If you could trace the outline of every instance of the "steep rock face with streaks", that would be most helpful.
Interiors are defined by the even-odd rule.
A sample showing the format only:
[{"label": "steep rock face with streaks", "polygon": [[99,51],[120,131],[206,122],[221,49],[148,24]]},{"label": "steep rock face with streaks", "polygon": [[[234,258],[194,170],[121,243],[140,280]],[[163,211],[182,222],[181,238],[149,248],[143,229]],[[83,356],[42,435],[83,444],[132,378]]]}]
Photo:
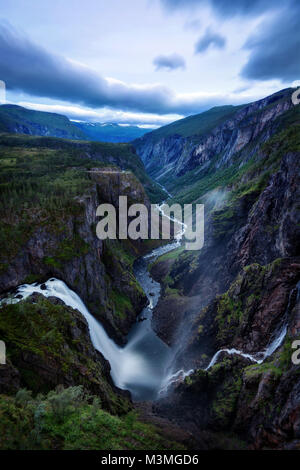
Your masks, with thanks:
[{"label": "steep rock face with streaks", "polygon": [[[299,449],[300,443],[300,379],[299,366],[291,361],[292,349],[293,342],[300,339],[300,304],[294,289],[289,309],[287,334],[281,346],[268,358],[261,364],[256,364],[249,359],[236,354],[221,353],[216,364],[207,370],[199,369],[189,376],[184,381],[173,386],[171,397],[161,400],[157,405],[156,409],[159,413],[170,417],[195,434],[204,432],[211,436],[207,448],[223,448],[278,449]],[[228,436],[228,442],[224,443],[224,436]]]},{"label": "steep rock face with streaks", "polygon": [[[163,282],[163,294],[154,313],[153,323],[157,332],[175,348],[174,371],[194,369],[194,373],[183,379],[181,373],[170,387],[168,397],[157,404],[156,410],[181,424],[195,434],[205,432],[211,435],[206,446],[210,448],[236,447],[265,448],[299,448],[299,401],[300,383],[299,366],[291,361],[294,340],[300,340],[299,317],[299,282],[300,278],[299,225],[300,220],[299,199],[300,176],[299,167],[300,149],[299,114],[298,109],[285,114],[286,123],[266,142],[260,146],[254,155],[236,170],[229,183],[225,180],[222,187],[218,186],[202,193],[197,201],[206,204],[205,243],[201,251],[195,253],[182,250],[172,257],[161,257],[152,267],[153,276]],[[212,366],[205,370],[216,352],[224,349]],[[182,308],[178,312],[171,303],[177,297]],[[222,440],[225,435],[233,439],[225,444]],[[173,328],[168,322],[172,317]]]},{"label": "steep rock face with streaks", "polygon": [[244,106],[233,108],[230,113],[225,113],[222,107],[215,114],[214,121],[197,132],[193,127],[189,132],[190,120],[177,121],[179,125],[182,121],[182,126],[178,129],[174,127],[174,133],[165,126],[166,131],[164,136],[163,128],[147,134],[133,143],[144,163],[148,172],[162,182],[169,188],[176,186],[176,180],[188,172],[195,172],[201,176],[212,164],[215,169],[228,166],[232,164],[236,155],[243,156],[244,161],[250,159],[260,144],[268,140],[275,130],[274,123],[278,117],[293,107],[291,100],[292,89],[287,89],[263,99]]}]

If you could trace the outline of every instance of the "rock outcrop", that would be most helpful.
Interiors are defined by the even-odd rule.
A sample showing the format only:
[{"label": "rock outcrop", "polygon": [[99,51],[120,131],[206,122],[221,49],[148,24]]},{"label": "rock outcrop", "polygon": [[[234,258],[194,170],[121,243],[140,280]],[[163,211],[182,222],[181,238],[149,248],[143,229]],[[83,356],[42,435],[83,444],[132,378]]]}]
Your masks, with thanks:
[{"label": "rock outcrop", "polygon": [[79,294],[90,310],[104,325],[113,337],[122,342],[146,302],[146,298],[134,277],[132,269],[133,260],[139,254],[139,244],[111,240],[103,241],[96,237],[96,210],[99,204],[105,202],[117,204],[119,195],[127,195],[129,202],[140,202],[149,205],[149,201],[142,186],[131,172],[107,172],[102,169],[95,169],[89,173],[92,183],[90,187],[83,195],[76,198],[76,210],[66,214],[60,219],[43,222],[38,220],[25,243],[21,244],[15,256],[8,261],[3,255],[3,264],[7,267],[0,273],[0,291],[8,291],[23,283],[37,281],[41,282],[51,277],[62,279]]},{"label": "rock outcrop", "polygon": [[[205,171],[212,163],[215,169],[231,165],[236,155],[242,156],[244,160],[248,160],[257,150],[260,144],[268,140],[277,129],[275,122],[280,115],[293,108],[291,97],[292,89],[286,89],[268,97],[241,107],[231,117],[225,117],[220,125],[217,118],[215,127],[197,136],[184,137],[177,134],[159,138],[155,138],[155,131],[138,139],[133,143],[144,163],[147,170],[150,174],[166,184],[167,188],[171,188],[176,183],[176,179],[188,172],[197,169],[198,173]],[[160,128],[160,135],[163,133]]]},{"label": "rock outcrop", "polygon": [[[300,278],[299,225],[300,219],[299,202],[299,121],[293,119],[294,109],[284,117],[291,122],[280,128],[280,120],[274,120],[271,126],[267,124],[277,112],[284,112],[287,102],[280,99],[278,105],[275,100],[257,110],[257,117],[265,115],[258,136],[277,126],[277,132],[270,138],[271,134],[265,133],[267,141],[256,148],[254,155],[246,154],[250,148],[239,149],[239,167],[232,166],[231,178],[222,182],[224,186],[212,188],[195,200],[206,203],[205,226],[205,245],[198,253],[183,251],[171,260],[159,259],[152,268],[153,273],[163,280],[163,295],[155,310],[153,323],[158,333],[174,347],[174,371],[195,369],[186,379],[179,373],[177,382],[170,386],[168,396],[155,405],[156,411],[175,421],[195,434],[212,433],[207,448],[224,448],[223,435],[233,440],[228,447],[260,449],[266,448],[295,449],[300,447],[299,421],[300,385],[299,365],[292,363],[293,342],[299,339],[299,282]],[[215,165],[232,164],[233,154],[229,148],[215,160]],[[216,351],[226,350],[219,354],[215,364],[205,371]],[[176,295],[182,308],[178,313],[171,301]],[[171,328],[170,320],[175,318],[178,322],[177,328]],[[241,125],[248,123],[247,115],[241,120]],[[237,141],[233,141],[231,149],[236,148]],[[213,201],[221,201],[218,205]],[[234,352],[229,354],[226,349]]]},{"label": "rock outcrop", "polygon": [[16,304],[9,304],[1,307],[0,332],[1,338],[5,341],[7,349],[7,365],[0,365],[0,394],[13,394],[20,388],[27,388],[35,394],[48,392],[60,384],[66,387],[77,385],[82,385],[86,391],[99,397],[104,408],[113,413],[120,413],[128,410],[130,406],[129,394],[118,389],[114,386],[110,377],[110,365],[99,352],[94,349],[91,341],[87,322],[79,312],[67,306],[57,298],[52,297],[46,298],[39,294],[32,294],[29,298]]},{"label": "rock outcrop", "polygon": [[231,441],[228,447],[235,448],[237,439],[240,441],[238,448],[260,449],[299,449],[300,443],[300,382],[299,365],[292,362],[293,341],[300,338],[299,318],[300,312],[299,294],[293,301],[288,317],[289,326],[284,342],[276,352],[262,364],[255,364],[248,359],[235,354],[229,355],[225,352],[221,354],[217,363],[209,370],[198,370],[174,387],[171,397],[161,400],[156,407],[156,411],[173,419],[184,427],[196,434],[206,431],[212,433],[212,448],[224,448],[224,443],[218,436],[226,434]]}]

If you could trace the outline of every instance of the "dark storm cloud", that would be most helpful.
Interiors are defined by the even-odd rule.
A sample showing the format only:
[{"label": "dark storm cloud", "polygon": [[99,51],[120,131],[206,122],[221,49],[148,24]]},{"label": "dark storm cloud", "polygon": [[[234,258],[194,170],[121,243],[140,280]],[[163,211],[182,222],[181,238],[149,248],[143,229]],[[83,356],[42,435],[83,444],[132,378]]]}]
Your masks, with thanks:
[{"label": "dark storm cloud", "polygon": [[164,69],[170,71],[180,68],[185,68],[185,61],[183,57],[177,54],[172,54],[167,56],[163,55],[160,55],[154,58],[153,63],[155,66],[156,70]]},{"label": "dark storm cloud", "polygon": [[213,47],[217,48],[222,49],[224,48],[226,43],[226,39],[221,35],[212,31],[208,28],[202,38],[201,36],[195,45],[195,53],[202,53],[206,51],[209,47]]},{"label": "dark storm cloud", "polygon": [[[225,19],[233,15],[250,16],[258,16],[264,13],[269,13],[265,17],[258,32],[252,35],[246,43],[245,48],[251,51],[247,62],[243,68],[241,74],[244,78],[261,80],[278,79],[285,81],[292,81],[300,78],[300,62],[299,58],[300,34],[300,0],[294,0],[250,0],[161,0],[161,2],[167,10],[171,11],[177,9],[194,9],[206,5],[211,6],[217,15]],[[197,43],[196,50],[202,52],[205,48],[207,42],[203,37],[203,42]]]},{"label": "dark storm cloud", "polygon": [[1,79],[5,81],[8,90],[19,90],[36,96],[60,99],[87,105],[93,107],[109,106],[116,107],[123,107],[123,109],[138,109],[146,111],[153,111],[166,106],[171,98],[172,92],[165,87],[157,85],[152,87],[134,87],[120,82],[107,80],[89,68],[70,61],[61,56],[51,53],[34,43],[25,36],[18,33],[8,24],[1,24],[0,29],[0,71]]},{"label": "dark storm cloud", "polygon": [[229,16],[237,14],[244,15],[255,15],[282,5],[282,0],[212,0],[161,0],[161,2],[166,9],[170,11],[177,9],[192,9],[198,6],[210,5],[217,13],[223,16]]},{"label": "dark storm cloud", "polygon": [[220,94],[214,96],[178,95],[169,88],[161,85],[131,85],[115,80],[106,79],[91,69],[52,53],[33,43],[28,37],[16,32],[9,24],[0,24],[0,78],[5,81],[8,90],[21,91],[33,96],[50,98],[78,104],[93,108],[108,107],[125,111],[135,111],[160,114],[166,114],[175,113],[185,115],[196,113],[220,103],[229,103],[228,97]]},{"label": "dark storm cloud", "polygon": [[282,12],[274,20],[264,24],[262,28],[254,35],[250,37],[245,46],[251,53],[247,63],[242,70],[241,75],[248,79],[257,79],[261,80],[272,79],[280,79],[283,81],[291,81],[300,79],[300,62],[299,58],[300,44],[300,2],[295,2],[293,7]]}]

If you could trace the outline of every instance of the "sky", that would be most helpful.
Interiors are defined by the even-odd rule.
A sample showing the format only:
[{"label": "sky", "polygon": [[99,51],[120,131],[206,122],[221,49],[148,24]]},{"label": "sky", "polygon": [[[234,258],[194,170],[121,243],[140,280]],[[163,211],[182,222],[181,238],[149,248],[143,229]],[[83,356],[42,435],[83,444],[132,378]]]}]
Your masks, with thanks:
[{"label": "sky", "polygon": [[0,0],[0,79],[6,83],[6,101],[34,109],[65,114],[71,119],[95,122],[111,122],[157,127],[189,115],[202,112],[214,106],[248,103],[284,88],[297,85],[300,78],[300,0],[56,0]]}]

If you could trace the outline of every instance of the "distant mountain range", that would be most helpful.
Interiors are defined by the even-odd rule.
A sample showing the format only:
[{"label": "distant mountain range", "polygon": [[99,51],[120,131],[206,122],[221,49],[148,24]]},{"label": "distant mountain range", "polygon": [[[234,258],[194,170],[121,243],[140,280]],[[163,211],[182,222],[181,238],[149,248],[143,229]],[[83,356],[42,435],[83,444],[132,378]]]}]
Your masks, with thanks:
[{"label": "distant mountain range", "polygon": [[70,139],[108,142],[123,143],[142,137],[147,132],[151,131],[151,129],[144,129],[137,126],[125,126],[114,123],[97,123],[77,122],[71,121],[65,116],[59,114],[32,110],[16,105],[7,104],[0,106],[0,132],[6,132],[42,136],[49,136]]},{"label": "distant mountain range", "polygon": [[136,139],[141,137],[153,129],[147,129],[141,128],[137,126],[128,126],[120,125],[116,123],[99,123],[77,122],[73,122],[88,138],[90,140],[94,141],[113,142],[118,143],[125,142],[129,142]]}]

